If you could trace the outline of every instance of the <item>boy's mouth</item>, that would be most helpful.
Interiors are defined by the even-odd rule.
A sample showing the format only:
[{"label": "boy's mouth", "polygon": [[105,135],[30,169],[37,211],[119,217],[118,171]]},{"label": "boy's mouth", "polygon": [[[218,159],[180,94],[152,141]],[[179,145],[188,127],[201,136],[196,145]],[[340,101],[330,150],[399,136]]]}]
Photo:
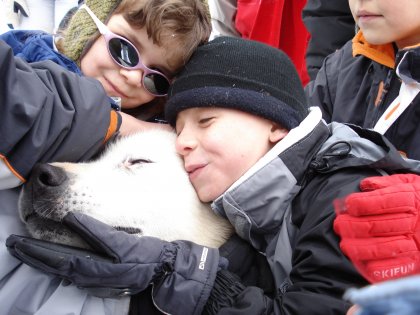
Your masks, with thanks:
[{"label": "boy's mouth", "polygon": [[200,172],[207,164],[192,164],[188,165],[185,165],[185,168],[189,176],[190,180],[196,177]]},{"label": "boy's mouth", "polygon": [[359,19],[370,19],[379,17],[382,15],[377,14],[367,11],[361,10],[363,11],[358,11],[356,15]]}]

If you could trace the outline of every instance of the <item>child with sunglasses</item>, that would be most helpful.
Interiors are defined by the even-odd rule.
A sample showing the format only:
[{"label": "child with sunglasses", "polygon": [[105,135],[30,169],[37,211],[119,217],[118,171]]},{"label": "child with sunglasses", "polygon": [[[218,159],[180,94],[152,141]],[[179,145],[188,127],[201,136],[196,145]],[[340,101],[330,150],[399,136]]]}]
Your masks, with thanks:
[{"label": "child with sunglasses", "polygon": [[[80,161],[90,159],[118,131],[123,134],[151,126],[163,126],[163,124],[148,123],[111,108],[119,106],[109,97],[118,98],[123,111],[137,106],[141,111],[141,117],[145,119],[151,118],[162,110],[161,105],[152,103],[155,98],[164,100],[171,76],[181,68],[197,45],[206,40],[210,32],[210,25],[205,8],[200,0],[100,0],[89,0],[70,20],[66,31],[60,41],[48,34],[30,31],[20,31],[5,33],[2,37],[9,45],[0,40],[0,145],[0,242],[4,244],[7,234],[26,231],[19,219],[17,209],[20,187],[36,162],[69,161]],[[85,291],[23,265],[7,253],[5,246],[0,246],[0,314],[127,314],[130,299],[102,299],[88,295]],[[115,187],[117,199],[120,187]],[[60,47],[60,53],[54,47]]]},{"label": "child with sunglasses", "polygon": [[[69,19],[65,28],[60,30],[56,36],[34,31],[11,31],[0,37],[13,48],[15,54],[29,62],[39,61],[49,59],[62,65],[73,72],[97,79],[102,85],[107,95],[113,98],[115,106],[142,119],[147,120],[160,113],[172,76],[180,70],[196,47],[208,40],[210,30],[207,9],[201,0],[173,0],[159,1],[111,0],[105,1],[87,0]],[[42,46],[42,53],[38,48]]]}]

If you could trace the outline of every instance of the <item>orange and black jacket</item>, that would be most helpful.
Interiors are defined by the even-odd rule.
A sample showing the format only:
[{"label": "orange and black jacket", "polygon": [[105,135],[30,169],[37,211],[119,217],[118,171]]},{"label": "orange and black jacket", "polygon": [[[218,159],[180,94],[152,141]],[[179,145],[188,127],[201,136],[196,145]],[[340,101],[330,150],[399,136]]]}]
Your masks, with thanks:
[{"label": "orange and black jacket", "polygon": [[[310,106],[319,106],[322,110],[324,119],[328,122],[334,121],[355,124],[365,128],[373,128],[384,112],[398,95],[401,84],[401,80],[397,75],[395,70],[399,64],[404,54],[408,53],[403,70],[408,75],[416,81],[420,83],[420,45],[399,50],[392,44],[379,46],[370,45],[364,38],[360,31],[352,40],[348,42],[340,49],[326,58],[315,80],[311,81],[305,88]],[[411,104],[384,134],[402,154],[413,159],[420,160],[420,93],[414,99]]]}]

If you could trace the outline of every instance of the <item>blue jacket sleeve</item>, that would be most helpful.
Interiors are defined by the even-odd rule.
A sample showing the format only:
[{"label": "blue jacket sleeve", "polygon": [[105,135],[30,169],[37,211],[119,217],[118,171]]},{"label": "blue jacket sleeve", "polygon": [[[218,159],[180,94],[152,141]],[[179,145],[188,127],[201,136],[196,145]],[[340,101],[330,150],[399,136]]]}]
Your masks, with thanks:
[{"label": "blue jacket sleeve", "polygon": [[14,56],[9,46],[0,41],[0,158],[0,189],[15,187],[24,182],[33,166],[38,162],[65,161],[80,161],[92,157],[109,138],[117,132],[121,119],[118,113],[111,109],[109,100],[100,83],[92,79],[76,75],[49,61],[28,63]]}]

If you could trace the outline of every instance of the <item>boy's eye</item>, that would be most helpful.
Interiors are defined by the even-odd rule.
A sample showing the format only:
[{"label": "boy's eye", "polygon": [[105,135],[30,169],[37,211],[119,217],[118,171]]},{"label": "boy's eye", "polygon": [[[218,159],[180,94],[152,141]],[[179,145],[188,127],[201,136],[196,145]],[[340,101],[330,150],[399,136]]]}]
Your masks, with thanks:
[{"label": "boy's eye", "polygon": [[207,124],[210,122],[211,122],[214,117],[207,117],[199,119],[199,123],[200,125]]}]

